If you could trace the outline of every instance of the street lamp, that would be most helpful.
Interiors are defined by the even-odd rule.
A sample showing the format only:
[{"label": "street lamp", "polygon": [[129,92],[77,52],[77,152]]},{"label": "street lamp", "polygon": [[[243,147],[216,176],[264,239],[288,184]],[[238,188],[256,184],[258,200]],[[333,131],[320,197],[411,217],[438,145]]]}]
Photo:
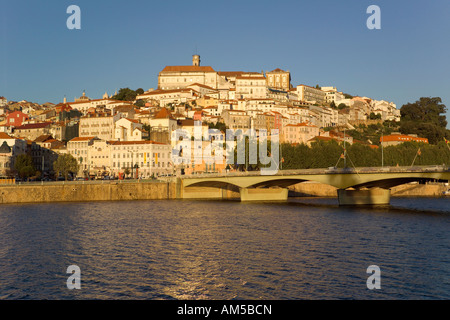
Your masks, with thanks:
[{"label": "street lamp", "polygon": [[137,162],[134,166],[135,170],[135,178],[138,179],[138,169],[139,167]]},{"label": "street lamp", "polygon": [[133,177],[133,166],[134,168],[133,163],[133,157],[134,151],[132,150],[127,150],[127,152],[131,153],[131,172]]}]

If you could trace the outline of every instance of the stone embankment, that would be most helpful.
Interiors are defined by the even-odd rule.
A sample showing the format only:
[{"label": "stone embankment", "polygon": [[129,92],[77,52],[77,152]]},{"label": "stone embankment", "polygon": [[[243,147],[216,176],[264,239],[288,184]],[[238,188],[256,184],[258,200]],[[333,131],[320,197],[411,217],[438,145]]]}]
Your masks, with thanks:
[{"label": "stone embankment", "polygon": [[176,183],[155,182],[147,183],[121,183],[113,182],[111,183],[88,183],[84,184],[80,183],[53,184],[19,185],[6,185],[0,186],[0,203],[39,203],[62,202],[108,201],[137,200],[177,199],[177,193]]},{"label": "stone embankment", "polygon": [[[19,203],[41,203],[64,202],[109,201],[138,200],[162,200],[181,199],[182,190],[179,183],[173,182],[133,182],[127,183],[110,182],[106,183],[80,183],[48,184],[0,185],[0,203],[6,204]],[[406,197],[410,196],[433,197],[442,196],[443,192],[449,188],[443,184],[406,184],[391,188],[391,197]],[[318,183],[304,182],[289,187],[289,197],[309,196],[316,197],[337,197],[337,191],[335,187]],[[184,192],[184,198],[202,198],[197,196],[211,193],[220,195],[219,199],[239,199],[239,193],[235,191],[210,188],[193,188]]]}]

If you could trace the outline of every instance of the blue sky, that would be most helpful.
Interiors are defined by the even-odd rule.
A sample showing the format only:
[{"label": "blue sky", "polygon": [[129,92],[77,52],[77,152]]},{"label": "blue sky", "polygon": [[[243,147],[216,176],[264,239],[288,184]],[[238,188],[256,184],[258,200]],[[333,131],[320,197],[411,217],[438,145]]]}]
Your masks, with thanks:
[{"label": "blue sky", "polygon": [[[100,98],[106,90],[110,94],[123,87],[150,89],[157,87],[157,74],[167,65],[191,65],[192,54],[196,52],[201,55],[202,65],[209,65],[219,71],[268,71],[279,68],[291,71],[292,84],[332,86],[347,93],[395,102],[399,108],[405,103],[417,101],[420,97],[439,96],[450,109],[450,0],[421,1],[407,0],[286,1],[244,0],[237,1],[197,0],[188,1],[86,0],[9,1],[0,0],[0,94],[11,100],[26,100],[41,103],[47,102],[60,103],[65,95],[70,102],[85,90],[90,98]],[[81,30],[70,30],[66,28],[67,7],[74,4],[81,8]],[[366,27],[367,7],[374,4],[381,8],[381,30],[370,30]]]}]

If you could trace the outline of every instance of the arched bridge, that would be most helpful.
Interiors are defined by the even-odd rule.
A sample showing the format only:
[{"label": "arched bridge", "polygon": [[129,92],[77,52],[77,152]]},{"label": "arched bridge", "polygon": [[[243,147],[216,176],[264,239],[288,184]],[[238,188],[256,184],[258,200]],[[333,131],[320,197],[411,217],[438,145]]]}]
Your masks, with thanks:
[{"label": "arched bridge", "polygon": [[[323,169],[289,170],[278,171],[276,175],[261,175],[259,171],[221,174],[209,174],[182,176],[182,190],[189,192],[189,188],[202,187],[217,188],[218,195],[202,194],[197,194],[197,198],[221,198],[224,190],[232,190],[240,193],[241,201],[260,200],[287,200],[287,187],[305,181],[313,181],[333,186],[338,189],[338,196],[340,204],[384,204],[389,203],[390,193],[389,189],[395,186],[415,181],[450,181],[450,168],[445,166],[429,166],[427,167],[398,167],[337,169],[333,168]],[[183,196],[183,198],[192,198],[192,196]]]}]

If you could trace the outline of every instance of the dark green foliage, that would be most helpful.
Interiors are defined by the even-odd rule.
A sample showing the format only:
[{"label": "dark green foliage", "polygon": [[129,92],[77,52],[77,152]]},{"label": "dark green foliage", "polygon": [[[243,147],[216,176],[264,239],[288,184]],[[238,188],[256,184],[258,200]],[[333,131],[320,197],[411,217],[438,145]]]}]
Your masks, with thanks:
[{"label": "dark green foliage", "polygon": [[14,165],[14,169],[17,171],[18,175],[22,178],[28,178],[34,175],[36,172],[35,168],[33,164],[33,161],[31,156],[27,154],[21,154],[16,157]]},{"label": "dark green foliage", "polygon": [[53,165],[54,169],[57,174],[62,176],[67,180],[70,173],[75,174],[78,172],[79,166],[77,161],[72,155],[68,154],[61,154],[54,163]]},{"label": "dark green foliage", "polygon": [[[320,141],[315,143],[310,147],[304,144],[295,145],[285,144],[281,145],[281,154],[284,159],[283,170],[294,169],[327,168],[336,166],[342,168],[344,164],[343,160],[339,160],[344,151],[343,144],[335,141],[325,142]],[[411,166],[414,160],[414,165],[435,165],[450,164],[450,151],[447,145],[443,141],[435,145],[411,142],[406,142],[397,146],[391,146],[383,148],[384,166]],[[347,167],[378,167],[382,165],[382,148],[372,148],[367,145],[355,143],[351,145],[347,144]],[[420,147],[420,155],[416,155],[418,151]]]},{"label": "dark green foliage", "polygon": [[144,92],[145,91],[141,88],[137,89],[136,91],[128,88],[121,88],[117,94],[112,97],[112,99],[126,101],[133,101],[135,100],[137,95],[139,94],[143,94]]},{"label": "dark green foliage", "polygon": [[403,105],[401,109],[401,113],[400,132],[404,134],[417,134],[418,136],[427,138],[430,144],[435,144],[443,140],[444,136],[448,135],[448,130],[446,130],[447,123],[445,113],[447,109],[445,105],[442,102],[441,98],[437,97],[430,98],[428,97],[422,97],[416,102]]}]

